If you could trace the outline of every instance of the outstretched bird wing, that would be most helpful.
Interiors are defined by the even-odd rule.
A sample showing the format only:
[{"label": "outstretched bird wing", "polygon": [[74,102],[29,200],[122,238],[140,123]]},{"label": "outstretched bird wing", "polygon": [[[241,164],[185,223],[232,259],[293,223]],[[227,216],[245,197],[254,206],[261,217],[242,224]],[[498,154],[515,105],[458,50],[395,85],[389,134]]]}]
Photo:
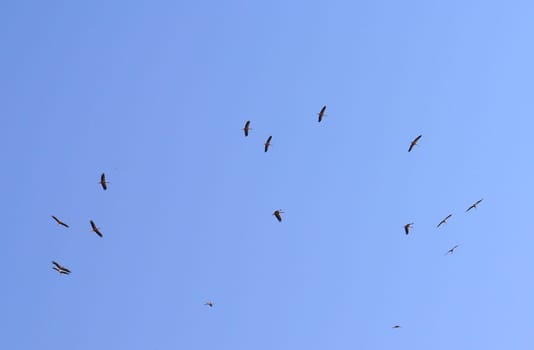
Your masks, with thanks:
[{"label": "outstretched bird wing", "polygon": [[272,137],[273,136],[269,136],[267,140],[266,141],[264,149],[264,152],[267,152],[269,148]]},{"label": "outstretched bird wing", "polygon": [[318,122],[321,122],[324,116],[324,115],[326,108],[326,104],[325,107],[324,105],[318,114]]},{"label": "outstretched bird wing", "polygon": [[453,215],[451,214],[448,215],[448,216],[441,220],[439,224],[436,226],[438,227],[442,226],[441,225],[446,223],[448,219]]},{"label": "outstretched bird wing", "polygon": [[459,247],[459,245],[455,245],[455,246],[448,250],[445,254],[445,255],[452,254],[457,247]]},{"label": "outstretched bird wing", "polygon": [[467,212],[472,209],[477,207],[479,203],[480,204],[481,203],[483,199],[481,199],[477,201],[470,206],[466,211]]},{"label": "outstretched bird wing", "polygon": [[58,224],[68,228],[70,226],[68,225],[57,218],[56,216],[52,215],[52,217],[57,223]]},{"label": "outstretched bird wing", "polygon": [[100,183],[101,185],[104,190],[107,190],[107,183],[105,177],[105,173],[102,173],[101,175],[101,179]]},{"label": "outstretched bird wing", "polygon": [[92,226],[92,231],[96,233],[98,236],[103,237],[102,233],[101,233],[96,225],[93,220],[90,220],[91,228]]},{"label": "outstretched bird wing", "polygon": [[422,134],[418,136],[411,142],[408,152],[412,152],[411,151],[413,148],[417,143],[422,136]]}]

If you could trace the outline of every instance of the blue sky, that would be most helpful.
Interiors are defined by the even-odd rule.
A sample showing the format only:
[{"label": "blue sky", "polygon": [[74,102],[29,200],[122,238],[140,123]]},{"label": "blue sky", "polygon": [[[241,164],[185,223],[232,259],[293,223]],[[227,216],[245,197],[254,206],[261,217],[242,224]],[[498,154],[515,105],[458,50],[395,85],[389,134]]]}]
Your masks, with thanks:
[{"label": "blue sky", "polygon": [[[0,347],[7,349],[451,349],[533,349],[532,255],[532,183],[534,51],[532,47],[534,3],[526,1],[384,1],[295,1],[103,2],[13,1],[0,4],[1,92],[3,188],[0,204],[3,215],[1,334]],[[60,276],[50,268],[53,259],[73,270],[70,276]],[[408,153],[409,141],[423,133],[419,147]],[[110,186],[105,193],[97,183],[104,171]],[[90,232],[89,220],[95,220],[105,237]],[[67,229],[56,225],[49,216],[56,215],[71,226]],[[327,116],[319,125],[316,113],[327,104]],[[271,215],[276,208],[285,210],[282,224]],[[242,136],[244,121],[251,120],[250,137]],[[273,134],[272,148],[264,154],[263,142]],[[484,197],[478,209],[465,213],[467,206]],[[411,235],[404,235],[403,224],[415,222]],[[435,227],[449,213],[454,214],[445,226]],[[451,256],[444,253],[455,244],[461,245]],[[202,305],[208,300],[215,302],[213,309]]]}]

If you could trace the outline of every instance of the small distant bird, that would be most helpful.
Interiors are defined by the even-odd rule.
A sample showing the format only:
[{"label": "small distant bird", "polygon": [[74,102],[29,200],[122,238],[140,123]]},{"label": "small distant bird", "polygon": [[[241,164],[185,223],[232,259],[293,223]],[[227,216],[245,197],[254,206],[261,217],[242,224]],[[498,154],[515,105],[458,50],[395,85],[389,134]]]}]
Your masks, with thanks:
[{"label": "small distant bird", "polygon": [[248,122],[247,120],[243,129],[243,130],[246,138],[248,136],[250,128],[250,123],[251,123],[249,119]]},{"label": "small distant bird", "polygon": [[481,199],[477,201],[469,207],[466,211],[467,212],[474,208],[476,209],[478,205],[479,204],[481,203],[483,199]]},{"label": "small distant bird", "polygon": [[105,177],[105,173],[102,173],[101,175],[100,182],[99,182],[104,190],[107,190],[107,184],[110,182],[107,182]]},{"label": "small distant bird", "polygon": [[92,231],[96,233],[98,236],[103,237],[103,236],[99,229],[96,225],[93,220],[90,220],[91,228],[92,226]]},{"label": "small distant bird", "polygon": [[67,228],[69,227],[69,225],[63,222],[55,216],[53,214],[51,217],[55,220],[57,224],[61,225]]},{"label": "small distant bird", "polygon": [[448,250],[446,254],[445,255],[451,254],[455,252],[454,251],[458,246],[459,248],[459,245],[455,245],[455,246]]},{"label": "small distant bird", "polygon": [[409,233],[409,229],[410,230],[414,223],[409,223],[405,225],[404,226],[404,230],[406,235],[410,234]]},{"label": "small distant bird", "polygon": [[64,267],[58,263],[54,261],[51,262],[55,265],[53,268],[53,269],[57,271],[61,274],[65,274],[67,275],[71,273],[72,272],[68,269]]},{"label": "small distant bird", "polygon": [[265,146],[264,148],[264,152],[267,152],[270,146],[270,141],[271,143],[272,136],[269,136],[264,145]]},{"label": "small distant bird", "polygon": [[279,210],[275,210],[273,214],[280,223],[282,221],[282,217],[281,214],[284,213],[280,208]]},{"label": "small distant bird", "polygon": [[326,105],[325,106],[324,105],[318,114],[318,122],[320,123],[325,115]]},{"label": "small distant bird", "polygon": [[213,307],[214,303],[211,301],[209,301],[204,304],[206,306]]},{"label": "small distant bird", "polygon": [[438,227],[442,226],[441,225],[446,223],[448,219],[453,215],[451,214],[449,214],[449,215],[445,217],[445,218],[441,220],[439,224],[436,226]]},{"label": "small distant bird", "polygon": [[411,142],[408,152],[411,152],[413,148],[413,147],[417,145],[417,143],[422,136],[423,135],[420,135],[418,136],[412,141]]},{"label": "small distant bird", "polygon": [[396,329],[401,328],[401,326],[399,325],[395,325],[391,328]]}]

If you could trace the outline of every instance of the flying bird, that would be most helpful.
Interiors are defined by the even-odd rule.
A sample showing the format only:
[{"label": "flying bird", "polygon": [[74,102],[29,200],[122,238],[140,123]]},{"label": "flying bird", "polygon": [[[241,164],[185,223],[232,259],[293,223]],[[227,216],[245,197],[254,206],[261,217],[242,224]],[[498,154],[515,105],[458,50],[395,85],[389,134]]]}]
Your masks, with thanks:
[{"label": "flying bird", "polygon": [[411,142],[408,152],[411,152],[413,148],[413,147],[417,145],[417,143],[422,136],[423,135],[420,135],[418,136],[412,141]]},{"label": "flying bird", "polygon": [[65,274],[67,275],[71,273],[72,272],[68,269],[64,267],[58,263],[54,261],[51,262],[55,265],[53,268],[53,269],[57,271],[61,274]]},{"label": "flying bird", "polygon": [[264,152],[267,152],[270,146],[270,141],[271,143],[272,136],[269,136],[264,145]]},{"label": "flying bird", "polygon": [[284,213],[280,208],[279,210],[275,210],[273,214],[271,215],[274,215],[279,222],[283,221],[282,220],[282,218],[281,214]]},{"label": "flying bird", "polygon": [[96,233],[98,236],[103,237],[103,236],[99,229],[96,225],[93,220],[90,220],[91,228],[92,226],[92,231]]},{"label": "flying bird", "polygon": [[481,199],[477,201],[469,207],[466,211],[467,212],[474,208],[476,209],[478,205],[479,204],[481,203],[483,199]]},{"label": "flying bird", "polygon": [[409,223],[405,225],[404,226],[404,230],[406,235],[410,234],[409,233],[409,229],[410,230],[414,223]]},{"label": "flying bird", "polygon": [[455,245],[455,246],[448,250],[446,254],[445,255],[451,254],[455,252],[454,251],[458,246],[459,248],[459,245]]},{"label": "flying bird", "polygon": [[53,214],[51,217],[55,220],[57,224],[61,225],[67,228],[69,227],[69,225],[63,222],[55,216]]},{"label": "flying bird", "polygon": [[243,129],[245,136],[246,137],[248,136],[250,128],[250,120],[248,120],[248,122],[247,120]]},{"label": "flying bird", "polygon": [[102,173],[101,175],[100,182],[99,182],[104,190],[107,190],[107,184],[110,182],[107,182],[105,177],[105,173]]},{"label": "flying bird", "polygon": [[442,226],[441,225],[446,223],[448,219],[453,215],[451,214],[449,214],[449,215],[445,217],[445,218],[441,220],[439,224],[436,226],[438,227]]},{"label": "flying bird", "polygon": [[325,106],[324,105],[318,114],[318,122],[320,123],[325,115],[326,105]]},{"label": "flying bird", "polygon": [[211,301],[209,301],[204,304],[206,306],[213,307],[214,303]]},{"label": "flying bird", "polygon": [[395,325],[391,328],[396,329],[401,328],[401,326],[399,325]]}]

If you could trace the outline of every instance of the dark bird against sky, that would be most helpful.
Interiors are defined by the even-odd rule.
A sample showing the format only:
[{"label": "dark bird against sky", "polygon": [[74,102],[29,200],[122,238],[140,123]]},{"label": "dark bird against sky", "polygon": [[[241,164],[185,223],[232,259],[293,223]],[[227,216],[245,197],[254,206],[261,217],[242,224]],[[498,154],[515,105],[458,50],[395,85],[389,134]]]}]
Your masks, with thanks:
[{"label": "dark bird against sky", "polygon": [[446,254],[445,255],[451,254],[455,252],[454,251],[458,246],[459,248],[459,245],[455,245],[455,246],[448,250]]},{"label": "dark bird against sky", "polygon": [[58,263],[54,261],[51,262],[55,265],[53,268],[53,269],[57,271],[61,274],[65,274],[67,275],[71,273],[71,271]]},{"label": "dark bird against sky", "polygon": [[92,228],[92,231],[96,233],[98,236],[103,237],[103,235],[100,231],[98,227],[96,225],[93,220],[90,220],[90,224]]},{"label": "dark bird against sky", "polygon": [[406,235],[410,234],[409,233],[409,229],[410,230],[414,223],[409,223],[405,225],[404,226],[404,230]]},{"label": "dark bird against sky", "polygon": [[469,207],[466,211],[467,212],[474,208],[476,209],[478,205],[479,204],[481,203],[483,199],[481,199],[477,201]]},{"label": "dark bird against sky", "polygon": [[69,225],[63,222],[55,216],[53,214],[51,217],[55,220],[57,224],[61,225],[67,228],[69,227]]},{"label": "dark bird against sky", "polygon": [[213,307],[214,303],[211,301],[207,301],[204,305],[206,306]]},{"label": "dark bird against sky", "polygon": [[318,114],[318,122],[320,123],[325,115],[326,105],[325,106],[324,105]]},{"label": "dark bird against sky", "polygon": [[453,214],[449,214],[449,215],[445,217],[445,218],[441,220],[439,224],[437,226],[438,228],[443,224],[447,223],[447,221],[452,215]]},{"label": "dark bird against sky", "polygon": [[107,182],[105,177],[105,173],[102,173],[101,175],[100,182],[99,182],[104,190],[107,190],[107,184],[110,182]]},{"label": "dark bird against sky", "polygon": [[275,210],[273,214],[280,223],[282,221],[282,217],[281,214],[284,213],[280,208],[279,210]]},{"label": "dark bird against sky", "polygon": [[267,152],[270,146],[270,141],[271,143],[272,136],[269,136],[264,145],[264,152]]},{"label": "dark bird against sky", "polygon": [[411,152],[413,148],[413,147],[417,145],[417,143],[422,136],[423,135],[420,135],[418,136],[412,141],[411,142],[408,152]]},{"label": "dark bird against sky", "polygon": [[248,122],[247,120],[243,129],[245,137],[247,137],[249,133],[250,127],[250,123],[251,123],[249,119]]}]

